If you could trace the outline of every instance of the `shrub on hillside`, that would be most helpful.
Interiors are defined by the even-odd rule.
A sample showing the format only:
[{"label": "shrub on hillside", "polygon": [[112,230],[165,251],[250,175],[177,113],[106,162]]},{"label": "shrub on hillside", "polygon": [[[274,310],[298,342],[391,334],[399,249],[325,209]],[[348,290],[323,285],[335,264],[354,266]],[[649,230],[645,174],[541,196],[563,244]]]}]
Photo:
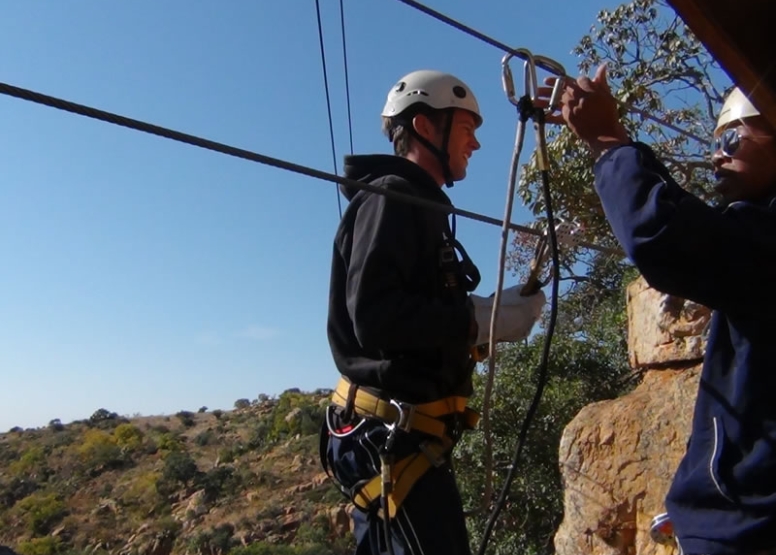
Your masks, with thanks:
[{"label": "shrub on hillside", "polygon": [[63,548],[60,538],[48,536],[47,537],[33,538],[27,541],[24,541],[18,544],[17,550],[20,555],[54,555],[61,552]]},{"label": "shrub on hillside", "polygon": [[89,422],[93,424],[98,424],[110,421],[114,421],[118,419],[118,414],[114,412],[111,412],[104,408],[100,408],[91,415]]},{"label": "shrub on hillside", "polygon": [[202,447],[216,443],[218,440],[216,433],[212,429],[208,429],[201,432],[194,437],[194,443],[199,446]]},{"label": "shrub on hillside", "polygon": [[46,453],[41,446],[33,446],[28,449],[16,460],[9,465],[9,470],[13,476],[23,477],[25,476],[32,477],[40,474],[46,466]]},{"label": "shrub on hillside", "polygon": [[195,424],[194,415],[192,412],[183,410],[176,413],[176,417],[178,417],[184,427],[191,427]]},{"label": "shrub on hillside", "polygon": [[25,522],[29,532],[36,536],[42,536],[50,533],[53,528],[68,512],[64,503],[60,500],[56,494],[33,494],[23,499],[16,504],[16,509]]},{"label": "shrub on hillside", "polygon": [[116,427],[113,433],[117,446],[126,451],[133,451],[141,446],[144,438],[143,432],[137,427],[129,423],[125,423]]},{"label": "shrub on hillside", "polygon": [[189,454],[185,452],[176,451],[169,454],[165,459],[164,468],[162,474],[162,479],[168,481],[181,484],[188,487],[200,473],[195,462]]},{"label": "shrub on hillside", "polygon": [[196,483],[198,488],[204,489],[205,502],[210,503],[215,501],[220,497],[226,495],[233,495],[237,493],[241,486],[240,475],[235,473],[235,469],[230,466],[218,466],[205,473],[198,476]]},{"label": "shrub on hillside", "polygon": [[157,446],[159,450],[170,452],[175,452],[184,450],[183,440],[178,436],[171,433],[163,433],[159,438],[157,442]]},{"label": "shrub on hillside", "polygon": [[121,449],[117,444],[114,436],[102,430],[96,429],[90,429],[85,432],[83,442],[77,447],[77,451],[86,469],[92,474],[115,468],[120,468],[126,461]]},{"label": "shrub on hillside", "polygon": [[201,531],[189,540],[187,547],[188,552],[198,555],[209,555],[230,553],[231,548],[238,542],[233,538],[234,528],[231,524],[223,524],[209,530]]},{"label": "shrub on hillside", "polygon": [[30,495],[39,489],[38,481],[19,477],[13,477],[6,481],[0,481],[0,508],[10,508],[18,501]]},{"label": "shrub on hillside", "polygon": [[289,390],[280,395],[277,403],[273,408],[271,418],[272,427],[267,437],[271,441],[281,440],[298,434],[304,436],[318,433],[324,414],[325,408],[312,400],[309,396],[293,390]]}]

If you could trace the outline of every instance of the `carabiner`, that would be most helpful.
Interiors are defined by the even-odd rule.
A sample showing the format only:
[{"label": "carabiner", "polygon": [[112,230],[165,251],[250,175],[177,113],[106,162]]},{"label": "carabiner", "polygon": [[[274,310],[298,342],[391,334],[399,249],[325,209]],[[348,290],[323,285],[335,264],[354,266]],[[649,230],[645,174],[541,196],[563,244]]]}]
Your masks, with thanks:
[{"label": "carabiner", "polygon": [[[547,285],[552,276],[552,271],[547,279],[541,279],[540,275],[551,256],[551,246],[549,238],[549,231],[545,230],[543,234],[539,239],[536,246],[534,254],[529,267],[529,273],[524,286],[521,292],[521,296],[528,296],[534,294],[541,288]],[[561,221],[555,225],[555,233],[558,245],[569,247],[579,246],[582,229],[577,223]]]},{"label": "carabiner", "polygon": [[507,53],[502,59],[502,84],[508,100],[514,105],[519,108],[521,106],[520,101],[516,96],[516,91],[512,72],[509,63],[516,53],[520,54],[524,59],[533,62],[533,56],[531,52],[526,49],[522,48],[514,51],[514,53]]},{"label": "carabiner", "polygon": [[552,114],[556,110],[559,103],[565,80],[567,76],[564,66],[555,60],[542,55],[535,55],[534,60],[535,66],[539,66],[558,77],[555,83],[550,99],[549,105],[545,110],[545,116]]},{"label": "carabiner", "polygon": [[[523,110],[525,105],[520,100],[527,97],[533,102],[537,101],[539,84],[537,76],[537,66],[558,77],[552,92],[549,105],[544,111],[545,116],[549,115],[557,109],[563,88],[566,72],[564,66],[555,60],[542,55],[534,55],[528,49],[520,48],[505,55],[502,59],[502,84],[509,102]],[[522,98],[517,97],[513,74],[509,62],[517,53],[524,61],[524,80],[525,94]]]}]

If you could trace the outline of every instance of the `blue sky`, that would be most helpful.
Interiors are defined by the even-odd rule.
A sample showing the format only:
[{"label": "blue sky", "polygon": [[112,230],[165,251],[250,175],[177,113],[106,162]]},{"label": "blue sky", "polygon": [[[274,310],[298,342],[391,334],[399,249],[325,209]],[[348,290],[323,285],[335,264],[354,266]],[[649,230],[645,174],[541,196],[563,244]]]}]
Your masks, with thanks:
[{"label": "blue sky", "polygon": [[[278,394],[289,387],[332,387],[337,378],[325,334],[330,252],[339,213],[334,185],[6,97],[0,95],[0,160],[3,170],[0,193],[0,430],[85,418],[101,407],[123,414],[167,414],[204,407],[230,409],[237,398],[255,398],[259,393]],[[114,3],[74,0],[67,2],[8,2],[0,20],[0,81],[38,91],[328,171],[333,171],[314,0],[215,2],[173,0]],[[457,74],[473,87],[486,119],[467,179],[448,192],[457,206],[501,218],[517,120],[500,87],[501,52],[393,0],[344,0],[354,144],[356,152],[388,152],[390,146],[379,130],[379,113],[389,88],[401,75],[418,68],[437,68]],[[597,0],[529,2],[434,0],[427,4],[503,41],[559,60],[573,76],[578,71],[570,50],[595,21],[597,10],[618,5]],[[338,1],[321,0],[339,162],[348,149],[347,125]],[[489,294],[495,286],[500,229],[459,218],[458,235],[484,275],[480,293]],[[513,221],[527,224],[531,216],[518,203]]]}]

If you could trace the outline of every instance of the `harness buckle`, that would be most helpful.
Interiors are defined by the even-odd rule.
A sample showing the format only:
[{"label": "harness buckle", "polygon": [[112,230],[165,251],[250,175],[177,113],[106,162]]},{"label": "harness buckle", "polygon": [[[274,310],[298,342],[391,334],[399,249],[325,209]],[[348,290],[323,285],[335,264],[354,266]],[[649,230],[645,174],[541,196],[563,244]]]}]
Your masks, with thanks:
[{"label": "harness buckle", "polygon": [[392,423],[386,423],[385,425],[389,432],[394,433],[397,429],[406,433],[410,432],[412,419],[415,411],[415,405],[395,400],[396,399],[390,399],[390,404],[396,408],[398,412],[396,420]]}]

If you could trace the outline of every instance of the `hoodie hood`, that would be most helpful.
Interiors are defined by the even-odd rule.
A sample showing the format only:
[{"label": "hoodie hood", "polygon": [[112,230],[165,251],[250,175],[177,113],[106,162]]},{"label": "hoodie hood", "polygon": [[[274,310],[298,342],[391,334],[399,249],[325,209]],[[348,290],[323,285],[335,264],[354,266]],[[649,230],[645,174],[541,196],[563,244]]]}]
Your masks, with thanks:
[{"label": "hoodie hood", "polygon": [[[344,157],[344,177],[353,180],[370,183],[387,176],[395,176],[401,178],[425,191],[428,189],[434,196],[434,191],[449,203],[448,198],[428,172],[415,163],[400,156],[381,154],[371,155],[349,155]],[[340,190],[349,202],[360,189],[346,185],[340,185]]]}]

